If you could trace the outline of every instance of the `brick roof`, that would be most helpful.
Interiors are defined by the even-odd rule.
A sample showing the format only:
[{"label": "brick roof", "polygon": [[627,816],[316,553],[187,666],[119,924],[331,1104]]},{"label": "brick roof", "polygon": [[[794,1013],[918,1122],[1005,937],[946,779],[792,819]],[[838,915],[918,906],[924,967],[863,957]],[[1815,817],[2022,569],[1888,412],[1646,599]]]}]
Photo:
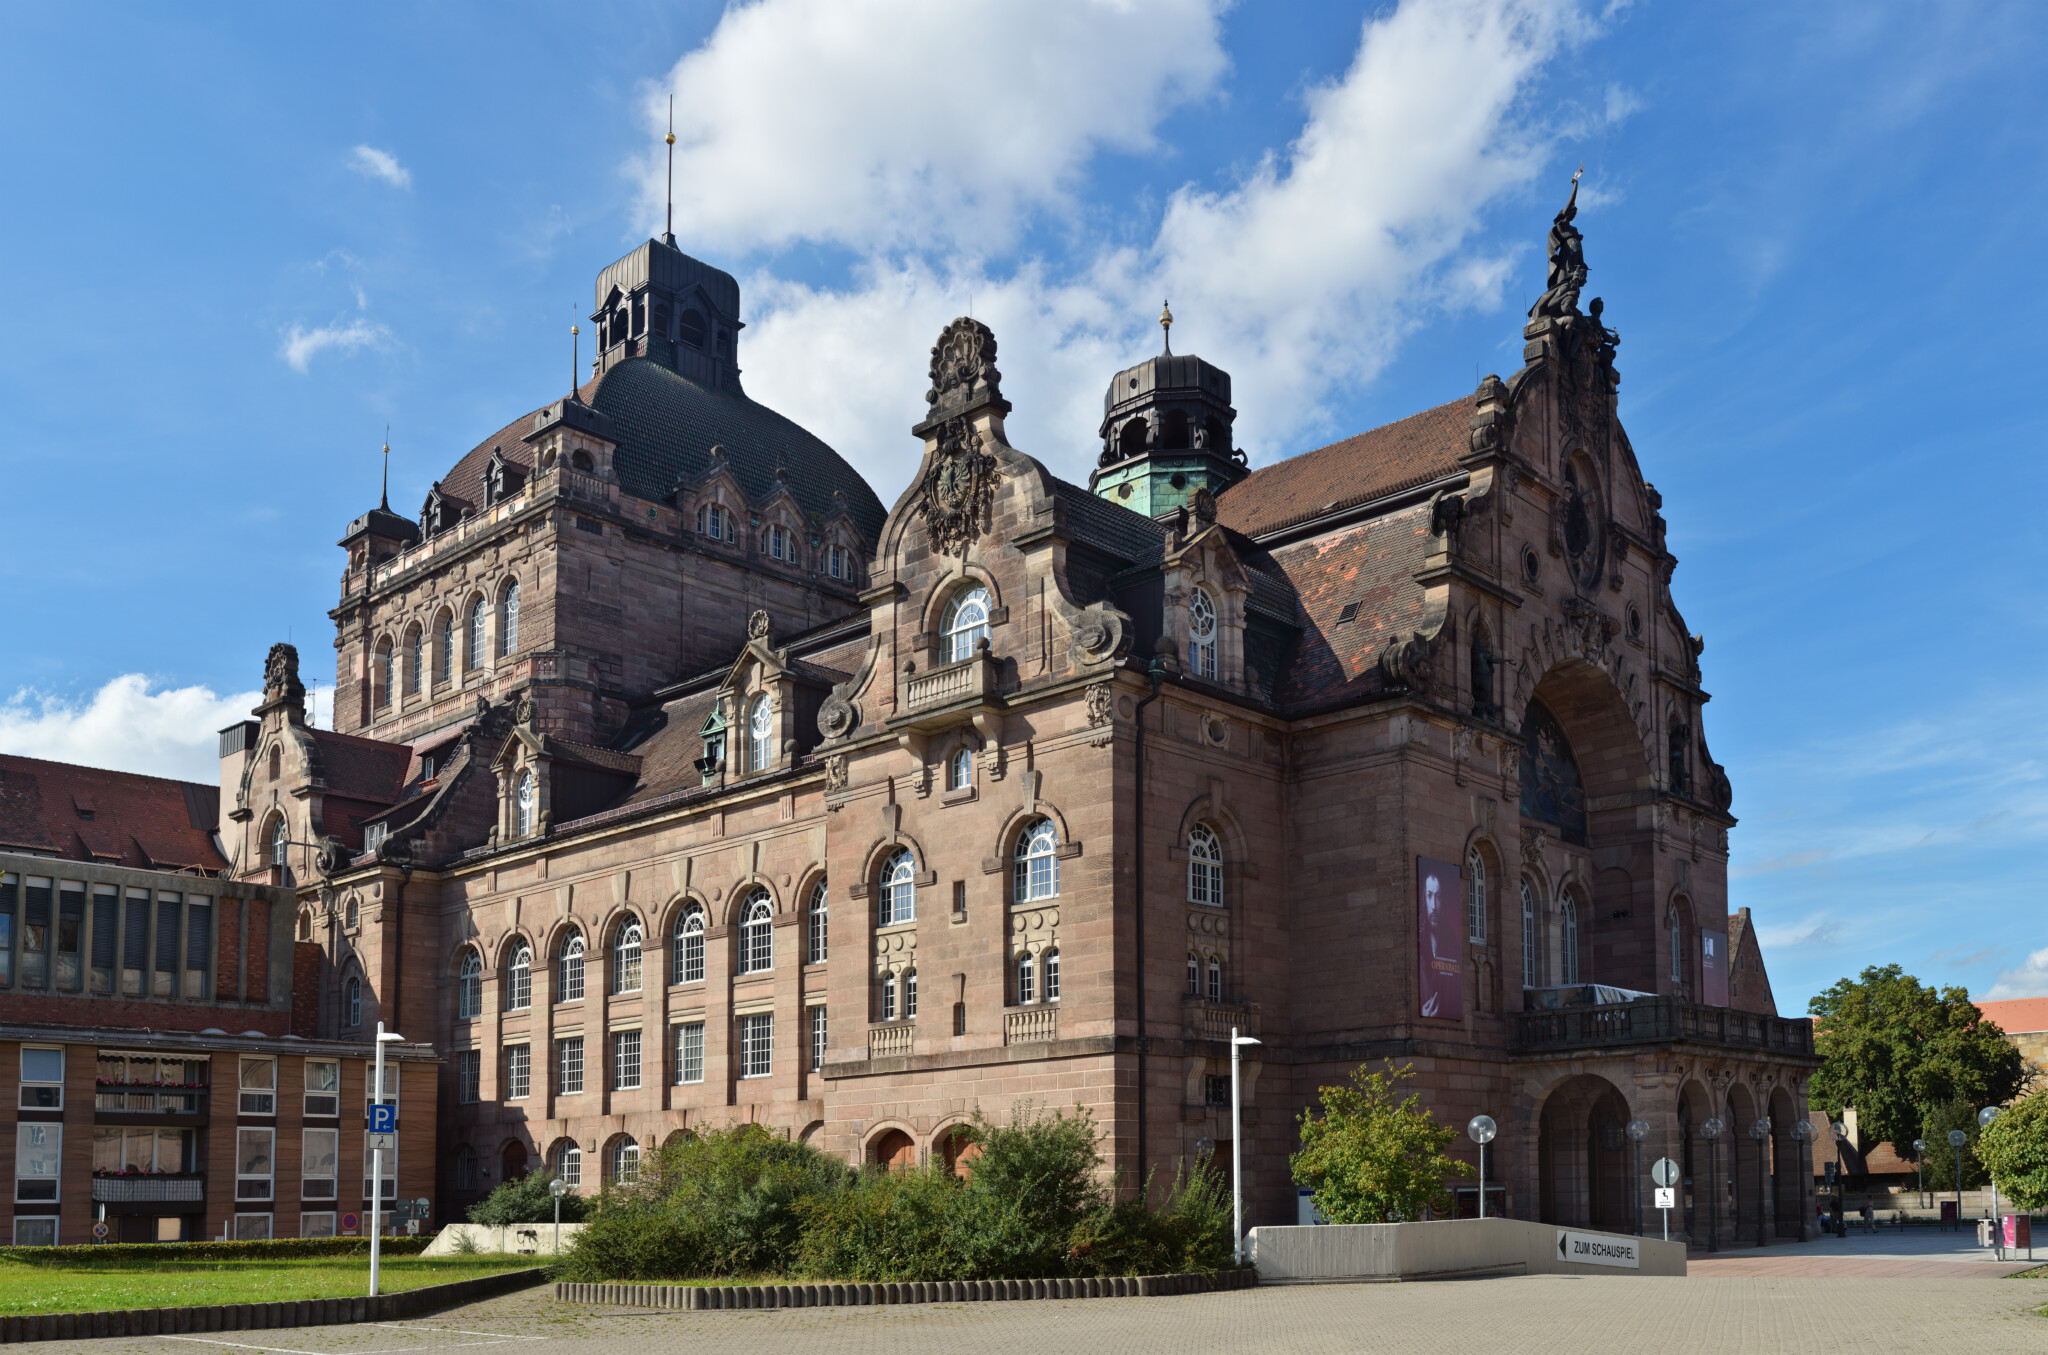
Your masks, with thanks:
[{"label": "brick roof", "polygon": [[1468,450],[1472,396],[1464,396],[1443,405],[1256,470],[1218,496],[1218,518],[1224,525],[1250,536],[1256,536],[1456,473],[1458,458]]},{"label": "brick roof", "polygon": [[308,730],[317,745],[326,794],[389,804],[399,800],[413,757],[411,746],[320,729]]},{"label": "brick roof", "polygon": [[[1276,549],[1270,557],[1292,584],[1299,603],[1300,634],[1275,693],[1275,701],[1297,716],[1377,697],[1384,690],[1376,659],[1388,640],[1413,630],[1423,618],[1424,589],[1413,581],[1427,545],[1427,513],[1419,507],[1343,528]],[[1352,620],[1341,620],[1346,606],[1359,603]]]},{"label": "brick roof", "polygon": [[2008,1034],[2048,1032],[2048,996],[1994,1001],[1980,1001],[1975,1004],[1986,1019],[1992,1021]]},{"label": "brick roof", "polygon": [[0,754],[0,848],[57,855],[68,859],[143,868],[221,871],[229,864],[216,847],[212,836],[218,820],[217,786]]}]

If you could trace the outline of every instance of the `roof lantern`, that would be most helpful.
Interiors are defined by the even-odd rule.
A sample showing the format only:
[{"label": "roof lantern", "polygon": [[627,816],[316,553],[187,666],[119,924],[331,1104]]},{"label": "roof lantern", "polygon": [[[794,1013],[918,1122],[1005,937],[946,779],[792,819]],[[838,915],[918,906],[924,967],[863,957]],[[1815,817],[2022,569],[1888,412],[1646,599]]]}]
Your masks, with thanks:
[{"label": "roof lantern", "polygon": [[1104,446],[1090,481],[1090,491],[1146,516],[1158,517],[1187,505],[1201,487],[1217,495],[1248,474],[1244,453],[1234,447],[1230,374],[1197,356],[1171,354],[1171,306],[1161,309],[1162,353],[1117,373],[1106,390],[1100,435]]}]

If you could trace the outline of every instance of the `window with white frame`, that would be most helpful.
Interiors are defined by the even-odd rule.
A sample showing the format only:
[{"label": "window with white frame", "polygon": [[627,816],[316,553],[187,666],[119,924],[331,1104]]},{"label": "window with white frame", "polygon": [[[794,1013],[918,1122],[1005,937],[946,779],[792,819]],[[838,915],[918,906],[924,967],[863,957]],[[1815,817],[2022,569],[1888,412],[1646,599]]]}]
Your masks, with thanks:
[{"label": "window with white frame", "polygon": [[882,976],[880,982],[880,1012],[882,1021],[892,1021],[897,1019],[897,975],[892,971]]},{"label": "window with white frame", "polygon": [[20,1052],[21,1081],[18,1106],[23,1109],[59,1110],[63,1108],[63,1087],[65,1072],[65,1050],[60,1047],[23,1046]]},{"label": "window with white frame", "polygon": [[383,1073],[384,1083],[381,1098],[376,1095],[376,1076],[375,1063],[366,1064],[365,1073],[366,1090],[365,1117],[367,1121],[370,1106],[374,1104],[388,1104],[395,1109],[398,1105],[401,1082],[400,1067],[397,1063],[387,1063]]},{"label": "window with white frame", "polygon": [[615,933],[612,959],[613,993],[624,994],[640,991],[642,984],[642,930],[638,920],[629,919],[622,922]]},{"label": "window with white frame", "polygon": [[1521,934],[1523,984],[1526,989],[1540,986],[1538,911],[1532,883],[1525,879],[1521,882],[1520,897],[1522,921]]},{"label": "window with white frame", "polygon": [[508,656],[516,654],[519,647],[519,584],[514,580],[507,587],[500,603],[500,635],[499,654]]},{"label": "window with white frame", "polygon": [[731,515],[725,507],[715,502],[700,507],[697,516],[698,532],[715,540],[733,540],[737,538]]},{"label": "window with white frame", "polygon": [[435,682],[448,683],[453,675],[455,647],[454,613],[445,609],[439,615],[435,659]]},{"label": "window with white frame", "polygon": [[1199,957],[1191,951],[1187,958],[1187,996],[1200,997],[1202,990],[1202,975]]},{"label": "window with white frame", "polygon": [[1224,967],[1220,958],[1212,956],[1208,961],[1207,967],[1208,983],[1208,999],[1213,1002],[1221,1002],[1224,997]]},{"label": "window with white frame", "polygon": [[704,952],[705,918],[702,910],[693,904],[686,907],[678,919],[672,963],[673,983],[689,983],[701,981],[704,977]]},{"label": "window with white frame", "polygon": [[622,1137],[613,1146],[609,1177],[614,1184],[624,1186],[635,1184],[639,1176],[640,1148],[636,1141],[629,1137]]},{"label": "window with white frame", "polygon": [[826,963],[829,937],[827,885],[825,879],[819,879],[812,889],[806,915],[806,963],[814,964]]},{"label": "window with white frame", "polygon": [[56,1246],[58,1237],[58,1218],[53,1215],[40,1216],[17,1216],[14,1221],[13,1243],[17,1246]]},{"label": "window with white frame", "polygon": [[773,906],[765,889],[758,889],[743,903],[741,913],[739,971],[743,974],[766,972],[773,968]]},{"label": "window with white frame", "polygon": [[269,1213],[238,1213],[233,1216],[233,1241],[267,1241],[273,1239],[274,1216]]},{"label": "window with white frame", "polygon": [[455,1057],[458,1098],[459,1104],[475,1104],[479,1101],[480,1083],[481,1050],[472,1050],[457,1051]]},{"label": "window with white frame", "polygon": [[280,816],[272,821],[270,840],[270,863],[275,866],[284,866],[288,864],[288,854],[289,842],[287,825],[284,817]]},{"label": "window with white frame", "polygon": [[1567,893],[1560,901],[1560,981],[1567,985],[1579,983],[1579,929],[1575,899]]},{"label": "window with white frame", "polygon": [[1055,1002],[1060,999],[1060,957],[1057,948],[1048,950],[1045,954],[1043,968],[1043,979],[1044,1001]]},{"label": "window with white frame", "polygon": [[562,941],[558,955],[556,1002],[561,1003],[581,1000],[584,995],[585,943],[580,931],[572,929]]},{"label": "window with white frame", "polygon": [[301,1199],[311,1201],[332,1201],[337,1199],[339,1130],[334,1128],[302,1129]]},{"label": "window with white frame", "polygon": [[972,657],[979,642],[990,637],[991,596],[985,587],[975,584],[961,589],[947,604],[942,615],[942,636],[947,662],[960,662]]},{"label": "window with white frame", "polygon": [[506,1007],[509,1012],[531,1008],[531,992],[532,949],[527,942],[521,940],[514,943],[507,966],[505,986]]},{"label": "window with white frame", "polygon": [[510,1100],[523,1100],[531,1096],[531,1046],[523,1043],[507,1046],[505,1051],[506,1065],[505,1099]]},{"label": "window with white frame", "polygon": [[1484,861],[1477,849],[1468,854],[1468,872],[1469,878],[1467,894],[1468,940],[1473,945],[1485,945],[1488,939],[1486,896],[1486,877]]},{"label": "window with white frame", "polygon": [[277,1062],[273,1057],[242,1056],[239,1061],[238,1110],[241,1115],[272,1115],[276,1114]]},{"label": "window with white frame", "polygon": [[821,1003],[807,1008],[809,1031],[810,1059],[810,1071],[817,1072],[822,1070],[827,1051],[827,1007]]},{"label": "window with white frame", "polygon": [[37,1122],[18,1122],[15,1128],[16,1150],[16,1175],[15,1200],[21,1202],[54,1202],[60,1199],[61,1162],[63,1126],[57,1123]]},{"label": "window with white frame", "polygon": [[1035,962],[1031,954],[1025,953],[1017,957],[1015,971],[1016,1001],[1020,1006],[1036,1002]]},{"label": "window with white frame", "polygon": [[641,1086],[641,1032],[637,1029],[612,1032],[612,1090],[635,1090]]},{"label": "window with white frame", "polygon": [[916,969],[905,970],[902,981],[903,1005],[904,1020],[915,1020],[918,1009],[918,986]]},{"label": "window with white frame", "polygon": [[573,1190],[580,1187],[581,1181],[582,1149],[573,1142],[565,1141],[557,1148],[554,1166],[555,1175],[568,1187]]},{"label": "window with white frame", "polygon": [[340,1066],[338,1061],[330,1060],[308,1059],[303,1066],[304,1092],[303,1114],[309,1117],[338,1117],[340,1094]]},{"label": "window with white frame", "polygon": [[407,631],[404,649],[405,695],[418,695],[422,689],[423,667],[423,653],[422,632],[416,624]]},{"label": "window with white frame", "polygon": [[850,580],[851,576],[849,553],[844,547],[834,544],[827,548],[827,571],[830,577],[836,580]]},{"label": "window with white frame", "polygon": [[766,771],[772,760],[773,715],[769,698],[764,694],[757,694],[750,703],[748,717],[747,767],[750,772]]},{"label": "window with white frame", "polygon": [[953,751],[948,760],[947,766],[946,789],[950,791],[962,791],[973,785],[973,754],[970,748],[962,747]]},{"label": "window with white frame", "polygon": [[1198,587],[1193,592],[1189,606],[1189,670],[1196,676],[1214,680],[1217,675],[1217,611],[1213,600],[1207,590]]},{"label": "window with white frame", "polygon": [[514,834],[521,838],[531,836],[535,831],[537,823],[537,781],[532,769],[523,769],[515,781],[514,808]]},{"label": "window with white frame", "polygon": [[792,558],[790,534],[785,527],[778,525],[770,525],[765,532],[765,550],[770,557],[779,561],[787,561]]},{"label": "window with white frame", "polygon": [[915,921],[916,867],[914,855],[907,847],[898,850],[885,861],[880,873],[880,925],[888,926]]},{"label": "window with white frame", "polygon": [[679,1024],[675,1029],[675,1081],[678,1085],[700,1083],[704,1080],[704,1039],[705,1025],[701,1020]]},{"label": "window with white frame", "polygon": [[473,948],[465,948],[458,965],[457,986],[457,1019],[471,1019],[481,1015],[482,975],[481,958]]},{"label": "window with white frame", "polygon": [[275,1129],[241,1127],[236,1130],[236,1200],[260,1201],[273,1199]]},{"label": "window with white frame", "polygon": [[[378,1185],[376,1194],[384,1200],[395,1200],[399,1150],[395,1147],[382,1151],[380,1162],[370,1142],[370,1135],[365,1131],[362,1162],[364,1174],[363,1183],[363,1200],[372,1198],[371,1172],[376,1171]],[[394,1137],[393,1144],[400,1141]]]},{"label": "window with white frame", "polygon": [[1224,905],[1224,879],[1220,842],[1214,831],[1207,824],[1197,823],[1189,831],[1187,842],[1188,866],[1188,898],[1191,903],[1219,907]]},{"label": "window with white frame", "polygon": [[1020,904],[1058,897],[1058,867],[1056,852],[1059,844],[1057,829],[1049,818],[1041,818],[1027,824],[1019,832],[1014,851],[1014,900]]},{"label": "window with white frame", "polygon": [[742,1067],[741,1076],[745,1078],[766,1077],[772,1072],[773,1018],[771,1013],[746,1014],[740,1018]]},{"label": "window with white frame", "polygon": [[558,1041],[558,1061],[557,1094],[564,1095],[581,1094],[584,1088],[584,1053],[583,1036],[565,1037]]},{"label": "window with white frame", "polygon": [[360,1027],[362,1023],[362,984],[360,978],[352,976],[344,984],[344,1015],[345,1025],[352,1029]]},{"label": "window with white frame", "polygon": [[488,659],[487,638],[488,608],[483,597],[478,596],[472,602],[469,615],[467,669],[473,670],[482,667]]},{"label": "window with white frame", "polygon": [[331,1238],[337,1236],[336,1215],[332,1210],[320,1212],[302,1212],[300,1216],[300,1239],[320,1238]]}]

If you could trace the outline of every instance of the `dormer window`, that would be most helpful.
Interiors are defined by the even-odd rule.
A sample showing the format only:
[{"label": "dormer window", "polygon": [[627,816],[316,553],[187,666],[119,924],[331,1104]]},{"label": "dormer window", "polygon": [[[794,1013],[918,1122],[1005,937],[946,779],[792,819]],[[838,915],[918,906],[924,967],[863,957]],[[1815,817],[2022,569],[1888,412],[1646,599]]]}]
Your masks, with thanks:
[{"label": "dormer window", "polygon": [[722,769],[725,756],[725,745],[727,726],[719,709],[715,707],[700,730],[703,750],[703,756],[694,763],[704,784],[708,785],[714,782]]},{"label": "dormer window", "polygon": [[771,558],[781,561],[788,561],[792,559],[791,537],[787,529],[781,526],[770,526],[765,533],[765,544],[766,552]]},{"label": "dormer window", "polygon": [[842,546],[835,544],[827,547],[827,572],[830,577],[837,580],[850,580],[852,576],[849,552]]},{"label": "dormer window", "polygon": [[692,307],[683,312],[680,321],[680,334],[682,342],[692,347],[701,349],[704,345],[706,334],[706,324],[704,316]]},{"label": "dormer window", "polygon": [[1206,590],[1197,587],[1193,593],[1189,608],[1188,664],[1190,672],[1196,676],[1213,680],[1217,677],[1217,613],[1214,602]]},{"label": "dormer window", "polygon": [[712,503],[700,506],[697,516],[698,533],[714,540],[737,540],[737,535],[731,514],[721,504]]},{"label": "dormer window", "polygon": [[537,786],[532,769],[521,771],[517,779],[514,797],[514,835],[524,838],[533,834],[537,820]]},{"label": "dormer window", "polygon": [[960,662],[972,657],[978,642],[990,638],[991,597],[987,589],[977,584],[963,589],[947,605],[941,622],[946,662]]},{"label": "dormer window", "polygon": [[748,721],[748,771],[753,772],[766,771],[771,761],[771,749],[773,729],[773,715],[769,698],[764,694],[755,696],[750,706]]}]

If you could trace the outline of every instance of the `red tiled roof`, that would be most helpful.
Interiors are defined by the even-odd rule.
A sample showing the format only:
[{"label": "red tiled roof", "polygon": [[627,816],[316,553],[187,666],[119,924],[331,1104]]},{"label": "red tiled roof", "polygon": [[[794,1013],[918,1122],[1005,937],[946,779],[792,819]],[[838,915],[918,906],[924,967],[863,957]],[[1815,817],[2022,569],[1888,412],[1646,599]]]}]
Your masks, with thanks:
[{"label": "red tiled roof", "polygon": [[1449,475],[1458,470],[1457,459],[1468,450],[1473,397],[1466,396],[1400,420],[1262,468],[1217,496],[1218,520],[1225,525],[1251,537]]},{"label": "red tiled roof", "polygon": [[[1418,507],[1281,547],[1270,557],[1293,585],[1300,604],[1300,635],[1274,694],[1277,703],[1298,714],[1376,697],[1383,689],[1376,658],[1389,639],[1408,634],[1423,618],[1423,588],[1413,581],[1427,544],[1427,513]],[[1359,603],[1351,620],[1342,620],[1346,606]]]},{"label": "red tiled roof", "polygon": [[398,800],[413,755],[411,746],[325,730],[308,730],[317,744],[326,794],[389,804]]},{"label": "red tiled roof", "polygon": [[2035,1033],[2048,1031],[2048,997],[2029,998],[1976,1002],[1977,1006],[1985,1018],[1995,1023],[2007,1034]]},{"label": "red tiled roof", "polygon": [[143,868],[225,870],[229,864],[216,848],[212,835],[218,820],[218,790],[215,786],[0,754],[0,847],[57,855],[68,859]]}]

